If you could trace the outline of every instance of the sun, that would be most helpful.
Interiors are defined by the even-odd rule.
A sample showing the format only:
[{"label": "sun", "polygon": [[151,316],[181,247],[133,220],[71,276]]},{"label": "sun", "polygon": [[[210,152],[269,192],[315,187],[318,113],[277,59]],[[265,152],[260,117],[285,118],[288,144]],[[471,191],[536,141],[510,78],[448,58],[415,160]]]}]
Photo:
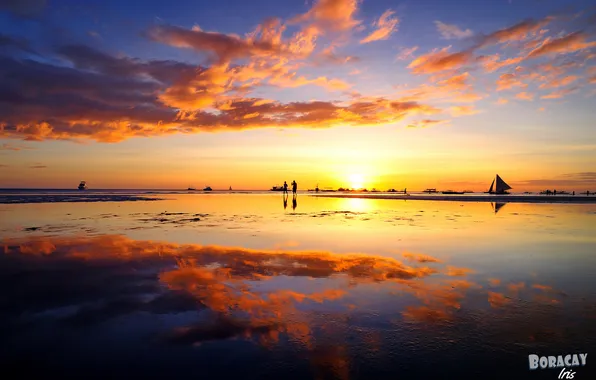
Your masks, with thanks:
[{"label": "sun", "polygon": [[350,184],[351,188],[356,189],[358,189],[363,188],[364,184],[364,176],[361,174],[351,174],[349,177]]}]

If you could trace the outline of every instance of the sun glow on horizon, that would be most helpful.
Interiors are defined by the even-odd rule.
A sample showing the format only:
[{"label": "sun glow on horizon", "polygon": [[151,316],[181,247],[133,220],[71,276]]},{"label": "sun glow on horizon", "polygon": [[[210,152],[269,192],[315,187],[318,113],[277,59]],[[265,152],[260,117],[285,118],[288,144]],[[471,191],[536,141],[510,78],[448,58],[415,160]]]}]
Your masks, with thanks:
[{"label": "sun glow on horizon", "polygon": [[363,174],[354,173],[349,176],[350,187],[354,189],[360,189],[364,187],[364,184],[365,180]]}]

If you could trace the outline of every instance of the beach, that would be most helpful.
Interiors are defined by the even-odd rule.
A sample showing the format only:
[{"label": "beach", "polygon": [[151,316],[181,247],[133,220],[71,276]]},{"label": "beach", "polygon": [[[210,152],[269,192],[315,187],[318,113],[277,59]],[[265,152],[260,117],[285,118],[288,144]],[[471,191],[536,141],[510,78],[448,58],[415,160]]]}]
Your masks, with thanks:
[{"label": "beach", "polygon": [[[596,204],[510,203],[499,206],[483,202],[408,199],[407,203],[392,199],[334,198],[300,194],[285,205],[280,193],[184,193],[131,191],[93,194],[100,202],[80,202],[82,194],[37,194],[27,202],[0,204],[0,277],[4,291],[1,336],[5,350],[4,366],[28,374],[52,373],[58,375],[92,373],[91,377],[124,376],[205,376],[217,378],[395,378],[395,374],[409,378],[440,378],[447,370],[451,378],[555,378],[561,369],[528,371],[528,356],[590,351],[596,344],[595,239]],[[589,378],[594,370],[590,365],[574,368],[578,378]],[[13,194],[26,201],[27,195]]]}]

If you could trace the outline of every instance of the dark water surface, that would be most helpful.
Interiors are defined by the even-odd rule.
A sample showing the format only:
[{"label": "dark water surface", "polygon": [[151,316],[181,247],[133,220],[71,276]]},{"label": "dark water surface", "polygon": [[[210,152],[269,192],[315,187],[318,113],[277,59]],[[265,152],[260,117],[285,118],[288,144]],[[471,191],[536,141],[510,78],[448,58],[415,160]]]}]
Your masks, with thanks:
[{"label": "dark water surface", "polygon": [[111,378],[374,379],[557,379],[562,368],[529,370],[528,354],[543,356],[588,353],[586,366],[573,367],[574,379],[596,379],[596,329],[596,205],[528,204],[513,203],[498,206],[485,203],[314,198],[303,195],[284,204],[281,194],[160,194],[158,202],[36,203],[0,204],[0,332],[2,369],[27,377]]}]

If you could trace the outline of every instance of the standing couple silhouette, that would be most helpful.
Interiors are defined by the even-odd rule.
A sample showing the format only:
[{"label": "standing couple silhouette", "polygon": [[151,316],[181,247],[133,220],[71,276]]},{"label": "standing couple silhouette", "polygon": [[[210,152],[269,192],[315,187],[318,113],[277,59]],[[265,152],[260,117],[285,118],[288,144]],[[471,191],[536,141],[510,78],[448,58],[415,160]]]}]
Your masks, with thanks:
[{"label": "standing couple silhouette", "polygon": [[[292,206],[293,210],[295,210],[297,206],[297,184],[295,180],[293,180],[291,184],[292,185],[293,199]],[[288,185],[286,181],[284,181],[283,190],[284,210],[287,206],[288,194]]]}]

